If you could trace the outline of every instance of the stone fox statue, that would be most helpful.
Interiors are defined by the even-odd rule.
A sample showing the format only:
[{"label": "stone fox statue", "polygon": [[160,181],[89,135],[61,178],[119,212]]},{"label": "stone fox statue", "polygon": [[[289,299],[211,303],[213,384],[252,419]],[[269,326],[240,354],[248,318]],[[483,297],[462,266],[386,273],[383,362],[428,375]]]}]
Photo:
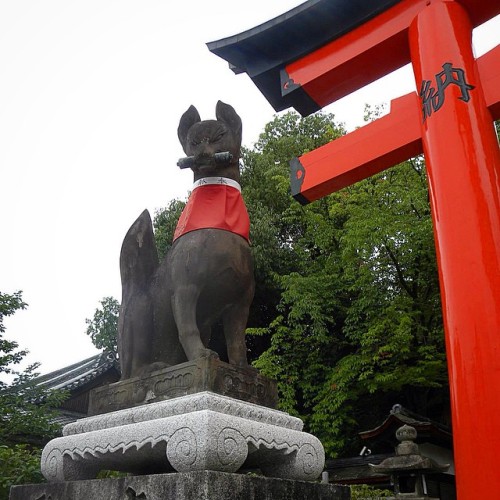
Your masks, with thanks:
[{"label": "stone fox statue", "polygon": [[159,262],[155,245],[150,214],[145,210],[130,228],[123,242],[120,259],[122,286],[122,301],[118,329],[118,344],[123,380],[163,367],[218,354],[208,349],[212,324],[222,318],[229,363],[242,367],[247,365],[245,331],[249,310],[254,294],[253,262],[249,245],[249,219],[240,191],[239,158],[242,128],[241,120],[232,107],[219,101],[216,107],[216,120],[201,121],[198,111],[192,106],[182,115],[178,129],[178,136],[188,158],[178,161],[181,167],[189,166],[194,174],[193,190],[176,228],[173,245],[163,261]]}]

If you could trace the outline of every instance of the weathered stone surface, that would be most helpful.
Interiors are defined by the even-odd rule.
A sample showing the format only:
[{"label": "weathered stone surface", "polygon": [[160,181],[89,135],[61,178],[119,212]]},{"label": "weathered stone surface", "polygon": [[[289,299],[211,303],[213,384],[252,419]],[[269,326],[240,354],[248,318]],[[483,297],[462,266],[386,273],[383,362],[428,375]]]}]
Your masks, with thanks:
[{"label": "weathered stone surface", "polygon": [[320,500],[350,500],[350,491],[348,487],[316,483],[269,478],[259,476],[208,471],[138,476],[122,478],[20,486],[16,486],[11,489],[10,500],[122,500],[131,499],[154,500]]},{"label": "weathered stone surface", "polygon": [[[253,260],[248,238],[250,223],[247,211],[241,194],[239,164],[242,129],[241,119],[231,106],[219,101],[216,106],[216,120],[201,120],[198,111],[192,105],[181,117],[177,134],[185,153],[191,158],[189,162],[196,183],[176,227],[173,245],[159,264],[151,220],[147,210],[136,220],[125,236],[120,257],[120,267],[122,282],[122,298],[118,329],[118,347],[122,371],[122,380],[139,377],[159,365],[171,366],[205,357],[220,356],[234,366],[248,367],[245,333],[249,311],[255,288]],[[225,342],[210,342],[212,329],[221,320]]]},{"label": "weathered stone surface", "polygon": [[212,393],[207,392],[83,419],[64,428],[62,437],[49,441],[42,453],[41,466],[42,472],[49,481],[63,481],[95,478],[101,469],[118,470],[131,473],[155,473],[172,471],[185,472],[200,470],[212,470],[226,472],[236,472],[243,467],[259,468],[267,476],[300,480],[315,480],[322,472],[324,465],[324,450],[319,440],[310,434],[301,431],[302,421],[283,412]]},{"label": "weathered stone surface", "polygon": [[277,394],[276,383],[272,380],[261,375],[252,368],[243,368],[234,366],[214,358],[201,358],[195,361],[188,362],[154,372],[143,378],[134,378],[98,388],[90,392],[89,415],[95,415],[179,397],[204,391],[208,391],[268,407],[275,408],[277,404]]},{"label": "weathered stone surface", "polygon": [[428,475],[439,472],[443,472],[450,468],[450,464],[439,464],[432,459],[424,456],[420,453],[418,444],[413,441],[417,438],[417,432],[415,427],[406,424],[396,430],[396,439],[401,442],[396,446],[396,456],[387,458],[377,465],[369,464],[371,469],[377,473],[391,475],[391,482],[394,486],[395,497],[390,497],[394,500],[401,499],[424,500],[439,500],[428,496],[424,480],[424,474]]},{"label": "weathered stone surface", "polygon": [[139,407],[125,409],[109,413],[87,417],[66,425],[63,430],[63,437],[75,434],[81,434],[93,431],[167,417],[183,415],[193,412],[204,410],[209,410],[258,422],[299,431],[303,430],[303,423],[301,419],[291,416],[284,412],[254,404],[250,404],[233,398],[216,394],[206,391],[146,405]]}]

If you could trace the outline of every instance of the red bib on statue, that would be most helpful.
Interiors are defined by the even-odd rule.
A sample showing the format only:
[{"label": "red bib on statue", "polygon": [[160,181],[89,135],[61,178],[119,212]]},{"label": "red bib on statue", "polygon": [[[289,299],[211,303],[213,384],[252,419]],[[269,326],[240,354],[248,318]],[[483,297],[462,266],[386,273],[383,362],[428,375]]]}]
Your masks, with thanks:
[{"label": "red bib on statue", "polygon": [[197,181],[186,205],[179,219],[174,235],[174,241],[185,233],[199,229],[212,228],[226,230],[239,235],[249,241],[250,220],[240,190],[239,184],[231,179],[221,178],[207,178]]}]

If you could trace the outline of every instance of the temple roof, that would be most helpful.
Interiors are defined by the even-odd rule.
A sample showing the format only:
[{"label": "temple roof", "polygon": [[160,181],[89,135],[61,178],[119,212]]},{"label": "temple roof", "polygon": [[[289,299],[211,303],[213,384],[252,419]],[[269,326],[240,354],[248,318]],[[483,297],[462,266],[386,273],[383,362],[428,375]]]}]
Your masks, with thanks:
[{"label": "temple roof", "polygon": [[115,356],[112,352],[104,352],[74,364],[44,375],[38,377],[34,380],[35,384],[43,387],[47,389],[63,389],[72,391],[92,381],[110,368],[114,368],[118,369],[119,364]]},{"label": "temple roof", "polygon": [[364,456],[359,456],[331,459],[325,460],[325,469],[329,474],[329,481],[333,483],[348,484],[354,484],[358,483],[365,484],[370,484],[385,483],[389,481],[389,477],[378,474],[371,470],[368,464],[379,464],[384,460],[392,455],[390,452],[383,454],[372,454]]},{"label": "temple roof", "polygon": [[318,110],[318,106],[305,93],[301,96],[300,103],[288,96],[281,96],[280,69],[286,65],[352,30],[400,1],[400,0],[310,0],[267,22],[236,35],[208,43],[208,47],[211,52],[228,61],[230,67],[236,74],[246,72],[277,112],[292,106],[300,106],[302,114]]},{"label": "temple roof", "polygon": [[409,425],[415,428],[418,434],[416,442],[429,442],[452,449],[452,435],[451,428],[443,424],[434,421],[410,411],[399,404],[395,404],[391,410],[388,417],[378,426],[373,429],[358,433],[363,440],[374,442],[386,442],[392,447],[396,445],[395,431],[402,425]]},{"label": "temple roof", "polygon": [[[287,66],[340,38],[395,6],[407,14],[403,23],[414,18],[412,8],[423,0],[310,0],[269,21],[241,33],[222,39],[207,43],[209,51],[228,61],[230,68],[237,74],[245,71],[277,112],[292,106],[304,116],[319,110],[322,106],[297,82],[290,78],[286,70]],[[398,35],[394,33],[386,40],[378,38],[380,30],[375,28],[378,39],[366,43],[372,43],[371,50],[378,46],[375,59],[355,57],[335,66],[335,84],[339,88],[326,99],[330,103],[402,66],[410,61],[408,36],[399,35],[403,33],[400,23],[391,23]],[[473,28],[500,13],[500,2],[493,0],[460,0],[469,13]],[[336,49],[344,54],[358,42],[358,38],[346,45],[340,43]],[[319,87],[331,84],[314,80],[314,86]],[[397,12],[395,19],[401,18],[401,12]],[[367,33],[361,32],[359,36],[364,37]]]}]

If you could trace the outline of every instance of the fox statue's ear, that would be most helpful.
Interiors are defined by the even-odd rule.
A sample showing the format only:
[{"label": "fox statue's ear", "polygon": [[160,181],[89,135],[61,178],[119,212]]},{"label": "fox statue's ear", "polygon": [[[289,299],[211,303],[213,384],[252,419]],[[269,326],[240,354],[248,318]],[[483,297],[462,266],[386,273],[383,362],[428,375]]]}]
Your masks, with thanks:
[{"label": "fox statue's ear", "polygon": [[217,120],[226,123],[240,144],[242,139],[242,123],[241,119],[234,109],[231,105],[226,104],[219,100],[216,106],[216,116]]},{"label": "fox statue's ear", "polygon": [[185,153],[188,154],[186,150],[187,142],[187,137],[189,129],[196,123],[200,122],[201,120],[200,116],[196,108],[192,104],[188,109],[182,116],[179,123],[178,130],[178,137]]}]

